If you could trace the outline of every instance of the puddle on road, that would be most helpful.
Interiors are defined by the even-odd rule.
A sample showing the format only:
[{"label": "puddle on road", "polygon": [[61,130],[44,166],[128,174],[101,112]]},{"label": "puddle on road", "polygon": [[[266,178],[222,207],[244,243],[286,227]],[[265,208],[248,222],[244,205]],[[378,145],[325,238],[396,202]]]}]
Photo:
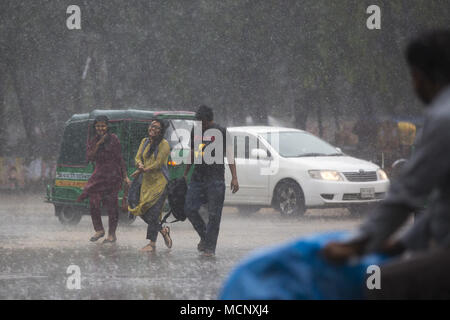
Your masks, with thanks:
[{"label": "puddle on road", "polygon": [[[114,245],[109,247],[101,246],[93,246],[80,249],[0,249],[2,260],[0,274],[0,299],[186,299],[216,299],[222,283],[232,268],[246,253],[237,251],[233,253],[228,253],[226,257],[221,256],[211,259],[203,258],[194,250],[161,250],[155,253],[144,253],[134,250],[127,246],[118,246]],[[66,283],[73,272],[68,273],[69,265],[77,265],[80,270],[81,290],[69,290]]]},{"label": "puddle on road", "polygon": [[[303,218],[283,219],[271,209],[263,209],[249,216],[240,216],[236,211],[225,207],[222,219],[216,257],[212,259],[200,257],[196,249],[199,239],[189,222],[178,222],[171,225],[173,248],[168,250],[159,236],[156,253],[143,253],[138,250],[147,244],[145,223],[139,219],[129,227],[118,226],[118,243],[110,245],[89,242],[93,230],[90,218],[86,215],[77,226],[62,226],[54,215],[52,207],[35,197],[13,198],[0,195],[0,211],[5,221],[0,226],[0,299],[157,299],[203,300],[216,299],[222,284],[232,269],[253,250],[280,244],[311,233],[334,230],[347,230],[360,222],[347,216],[347,212],[327,211],[310,211]],[[67,282],[71,274],[66,271],[71,264],[80,267],[81,289],[68,289]],[[11,208],[9,200],[22,200],[22,205]],[[106,216],[103,220],[105,228],[108,224]]]}]

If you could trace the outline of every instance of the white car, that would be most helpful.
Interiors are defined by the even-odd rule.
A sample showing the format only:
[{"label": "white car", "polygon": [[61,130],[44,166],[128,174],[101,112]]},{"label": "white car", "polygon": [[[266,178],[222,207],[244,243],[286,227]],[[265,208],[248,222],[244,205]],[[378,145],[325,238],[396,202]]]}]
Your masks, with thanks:
[{"label": "white car", "polygon": [[[345,155],[337,148],[315,136],[305,131],[289,128],[262,126],[250,127],[229,127],[228,130],[233,140],[237,173],[240,190],[233,195],[227,186],[225,200],[225,205],[234,206],[244,210],[255,211],[262,207],[273,207],[279,210],[282,215],[302,215],[309,208],[344,207],[351,209],[379,201],[385,197],[389,184],[389,180],[386,174],[380,167],[373,163]],[[226,173],[226,186],[230,184],[231,176],[227,168]]]}]

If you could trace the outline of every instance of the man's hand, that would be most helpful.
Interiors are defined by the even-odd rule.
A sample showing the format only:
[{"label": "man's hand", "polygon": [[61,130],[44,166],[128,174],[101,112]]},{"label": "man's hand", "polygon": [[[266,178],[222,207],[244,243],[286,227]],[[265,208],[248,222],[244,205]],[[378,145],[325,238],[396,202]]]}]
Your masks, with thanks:
[{"label": "man's hand", "polygon": [[362,255],[365,247],[368,242],[369,238],[365,237],[363,238],[355,239],[345,242],[330,242],[321,250],[321,254],[330,262],[335,263],[343,263],[347,261],[352,257]]},{"label": "man's hand", "polygon": [[390,256],[394,256],[402,254],[406,249],[404,245],[399,241],[394,240],[390,240],[384,245],[380,252],[380,253],[385,254]]},{"label": "man's hand", "polygon": [[330,262],[339,263],[344,263],[352,257],[358,255],[358,248],[355,244],[351,244],[338,242],[330,242],[323,248],[321,252],[326,259]]},{"label": "man's hand", "polygon": [[231,181],[231,185],[230,187],[232,191],[233,194],[237,192],[239,190],[239,186],[238,182],[237,177],[233,177]]}]

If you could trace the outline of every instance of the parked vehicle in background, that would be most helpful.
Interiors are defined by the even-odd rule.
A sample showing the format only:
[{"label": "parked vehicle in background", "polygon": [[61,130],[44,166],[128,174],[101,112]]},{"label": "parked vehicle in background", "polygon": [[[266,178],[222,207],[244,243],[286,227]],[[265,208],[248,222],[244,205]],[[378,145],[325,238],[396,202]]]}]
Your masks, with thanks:
[{"label": "parked vehicle in background", "polygon": [[[148,124],[154,119],[162,119],[170,122],[165,137],[172,149],[179,149],[180,158],[185,150],[189,150],[188,140],[184,141],[177,135],[180,128],[189,133],[194,123],[195,113],[186,111],[152,111],[128,109],[129,110],[95,110],[89,113],[73,115],[67,122],[65,128],[56,170],[56,176],[52,184],[47,186],[47,201],[53,204],[55,208],[55,214],[63,224],[77,224],[81,219],[83,215],[89,215],[89,204],[88,199],[81,203],[75,201],[81,193],[84,186],[94,170],[93,164],[87,162],[86,149],[88,139],[95,134],[92,124],[95,118],[100,115],[106,115],[109,119],[109,130],[119,138],[122,148],[122,154],[127,166],[128,175],[135,171],[135,156],[142,138],[147,137]],[[177,163],[169,157],[168,163],[170,180],[184,175],[184,164]],[[119,215],[119,223],[132,223],[136,217],[123,210]],[[122,207],[123,193],[122,190],[119,194],[119,207]]]},{"label": "parked vehicle in background", "polygon": [[[225,204],[235,206],[244,211],[255,211],[262,207],[274,207],[284,216],[303,215],[308,208],[324,208],[345,207],[352,211],[384,199],[389,185],[389,180],[385,172],[376,164],[349,156],[343,153],[337,148],[315,136],[305,131],[290,128],[259,126],[261,127],[229,127],[228,129],[233,140],[240,187],[239,193],[233,194],[227,189],[226,193]],[[227,172],[226,179],[228,185],[231,178]]]}]

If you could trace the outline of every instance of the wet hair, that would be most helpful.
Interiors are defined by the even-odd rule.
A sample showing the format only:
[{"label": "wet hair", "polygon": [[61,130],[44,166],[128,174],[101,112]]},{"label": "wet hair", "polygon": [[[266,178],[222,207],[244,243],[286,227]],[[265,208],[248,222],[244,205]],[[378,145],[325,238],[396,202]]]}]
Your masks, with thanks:
[{"label": "wet hair", "polygon": [[422,35],[410,42],[406,49],[406,59],[409,65],[423,72],[428,79],[436,84],[445,85],[450,83],[450,30],[436,30]]},{"label": "wet hair", "polygon": [[93,122],[94,129],[96,124],[98,122],[105,122],[108,126],[109,122],[109,118],[108,117],[104,115],[99,115],[101,116],[97,116],[94,120],[94,124]]},{"label": "wet hair", "polygon": [[99,122],[105,122],[108,127],[107,128],[106,134],[107,134],[105,141],[105,143],[101,144],[98,150],[99,151],[101,151],[105,149],[105,145],[109,144],[110,140],[109,131],[109,119],[108,117],[104,115],[99,115],[101,116],[97,116],[94,120],[93,126],[94,128],[94,132],[96,132],[95,125]]},{"label": "wet hair", "polygon": [[156,148],[160,143],[162,140],[165,134],[166,128],[167,130],[167,125],[165,121],[160,119],[153,119],[151,123],[155,121],[159,123],[161,127],[161,130],[159,131],[159,135],[153,140],[146,154],[145,155],[146,158],[149,158]]},{"label": "wet hair", "polygon": [[201,105],[196,112],[195,117],[198,120],[203,120],[212,121],[213,119],[213,110],[209,107],[205,105]]}]

